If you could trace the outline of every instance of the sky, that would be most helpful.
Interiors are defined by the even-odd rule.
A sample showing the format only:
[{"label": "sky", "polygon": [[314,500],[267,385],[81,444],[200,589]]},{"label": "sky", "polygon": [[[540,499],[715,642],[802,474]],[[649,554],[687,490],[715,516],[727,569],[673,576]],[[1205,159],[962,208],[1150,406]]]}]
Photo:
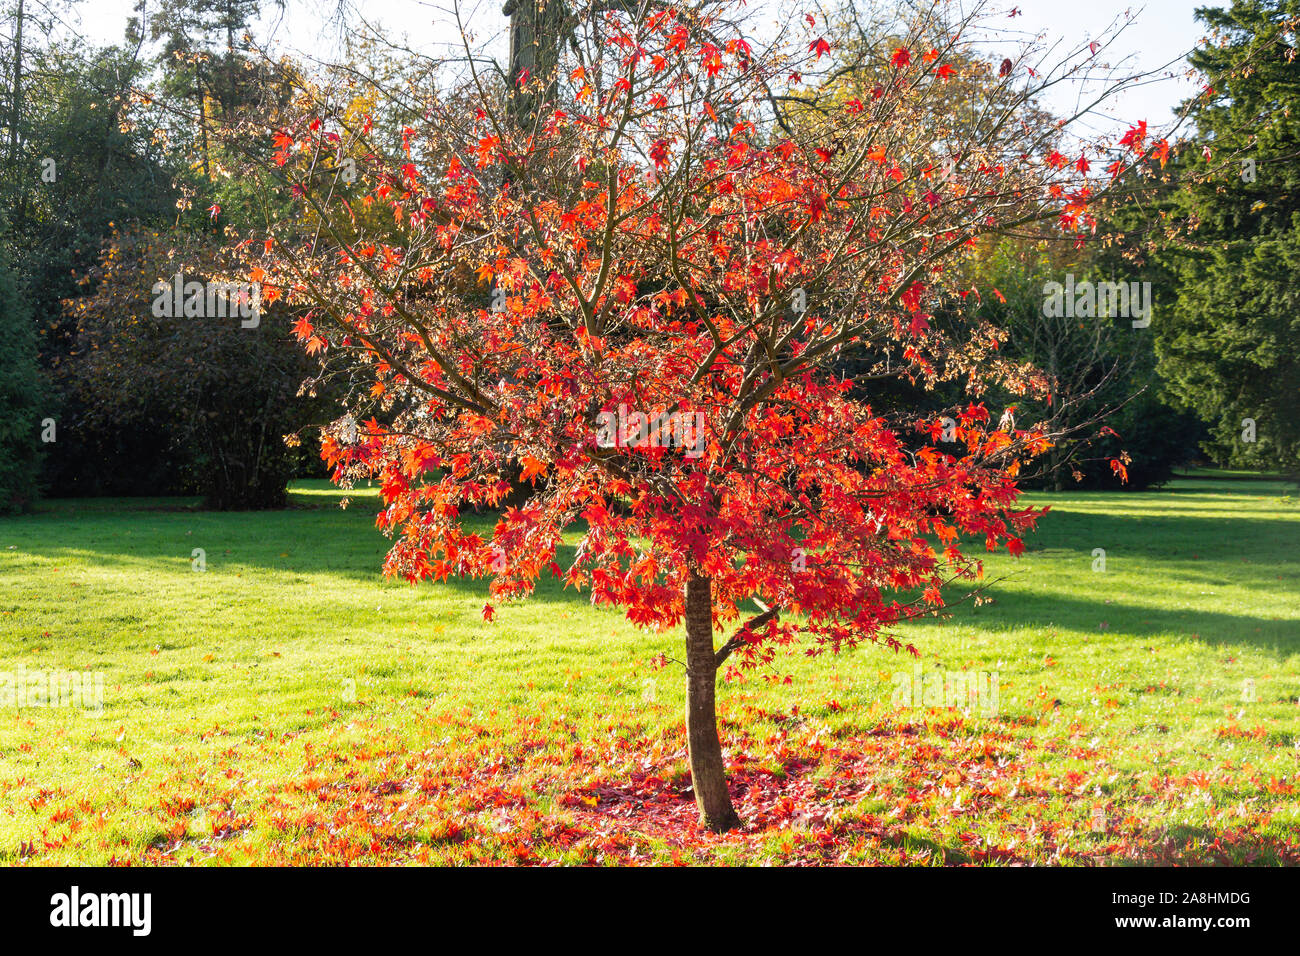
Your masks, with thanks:
[{"label": "sky", "polygon": [[1131,12],[1133,18],[1116,42],[1111,62],[1118,65],[1122,61],[1141,71],[1161,69],[1166,75],[1121,94],[1108,110],[1116,121],[1126,126],[1143,119],[1153,128],[1168,125],[1178,104],[1196,92],[1198,87],[1181,75],[1188,67],[1183,59],[1205,33],[1194,17],[1196,7],[1228,5],[1230,0],[1149,0],[1145,3],[1119,0],[1022,0],[1001,5],[1020,9],[1021,16],[1006,21],[1029,34],[1040,31],[1072,41],[1090,40],[1113,22]]},{"label": "sky", "polygon": [[[1120,94],[1101,114],[1087,120],[1099,133],[1144,120],[1154,129],[1168,124],[1176,104],[1194,91],[1190,82],[1181,76],[1178,60],[1196,44],[1202,33],[1192,13],[1211,0],[1148,0],[1144,3],[1125,0],[993,0],[994,9],[1018,12],[1016,16],[997,16],[995,23],[1007,31],[1003,46],[1019,43],[1042,32],[1049,40],[1059,38],[1075,46],[1099,35],[1118,18],[1133,16],[1128,27],[1107,54],[1110,64],[1148,72],[1172,63],[1165,75]],[[364,18],[396,36],[406,34],[412,48],[431,53],[446,49],[458,36],[447,11],[452,0],[351,0]],[[264,13],[263,28],[269,29],[276,45],[292,53],[320,56],[332,49],[337,38],[325,25],[325,11],[330,11],[338,0],[289,0],[285,13]],[[66,18],[70,28],[97,42],[119,42],[135,0],[78,0]],[[478,40],[503,42],[505,20],[500,13],[502,0],[461,0],[467,23]],[[1072,106],[1078,91],[1064,91],[1046,101],[1049,108],[1064,112]],[[775,0],[749,0],[756,14],[778,9]]]}]

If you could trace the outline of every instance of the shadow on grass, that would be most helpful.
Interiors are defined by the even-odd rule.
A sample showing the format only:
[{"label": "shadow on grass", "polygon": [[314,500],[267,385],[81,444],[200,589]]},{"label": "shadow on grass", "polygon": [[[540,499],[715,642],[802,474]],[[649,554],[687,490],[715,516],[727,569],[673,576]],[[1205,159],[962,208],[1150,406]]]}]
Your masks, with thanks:
[{"label": "shadow on grass", "polygon": [[1006,630],[1018,627],[1060,628],[1093,633],[1102,639],[1110,635],[1141,638],[1170,634],[1212,645],[1246,646],[1275,653],[1290,654],[1300,651],[1300,622],[1190,608],[1169,609],[1117,603],[1104,604],[1100,599],[1020,593],[995,597],[997,604],[974,608],[968,604],[952,608],[952,621],[988,630]]},{"label": "shadow on grass", "polygon": [[[336,506],[343,493],[317,484],[294,494],[297,507],[277,512],[217,512],[182,510],[188,499],[97,499],[62,503],[53,510],[0,522],[0,543],[61,563],[77,560],[97,565],[150,570],[188,570],[193,548],[204,548],[209,571],[264,570],[278,575],[327,576],[358,582],[383,583],[381,567],[389,542],[373,524],[379,499],[362,490],[347,511]],[[1162,577],[1213,587],[1220,583],[1260,590],[1295,589],[1300,579],[1300,548],[1295,544],[1300,522],[1267,516],[1210,517],[1182,514],[1105,514],[1070,511],[1066,505],[1043,518],[1038,532],[1026,538],[1028,562],[1038,555],[1055,563],[1075,554],[1080,571],[1090,567],[1093,548],[1104,548],[1115,572],[1158,592]],[[964,604],[953,609],[954,621],[997,630],[1026,625],[1067,627],[1091,633],[1121,632],[1139,636],[1174,633],[1207,642],[1292,650],[1300,648],[1300,624],[1239,613],[1107,603],[1082,585],[1070,596],[1038,594],[1003,585],[989,591],[998,603],[976,609]],[[588,603],[589,596],[547,577],[538,582],[537,597],[553,603]],[[452,579],[434,585],[479,596],[487,593],[487,581]],[[484,536],[490,536],[495,515],[467,515],[466,527]],[[575,549],[564,545],[556,558],[563,567],[572,562]],[[1138,500],[1118,499],[1119,509],[1138,507]],[[1231,579],[1215,575],[1220,565],[1231,567]],[[159,510],[170,500],[177,504],[176,510]]]},{"label": "shadow on grass", "polygon": [[[391,542],[375,527],[375,510],[362,501],[345,511],[337,507],[294,509],[272,512],[219,512],[145,508],[133,511],[43,512],[0,523],[0,544],[15,547],[6,554],[21,563],[24,555],[37,556],[64,568],[74,563],[143,574],[190,571],[194,548],[203,548],[207,574],[269,573],[289,580],[321,576],[356,583],[409,586],[404,579],[386,578],[381,569]],[[549,603],[590,603],[589,592],[566,588],[548,574],[538,581],[535,596]],[[467,595],[487,596],[488,580],[451,577],[442,582],[422,582],[421,588],[448,588]],[[489,538],[497,517],[484,514],[466,516],[465,529]],[[555,558],[563,568],[574,562],[575,546],[561,545]]]},{"label": "shadow on grass", "polygon": [[1054,510],[1040,520],[1037,531],[1025,537],[1028,553],[1049,548],[1075,549],[1083,560],[1089,557],[1093,548],[1105,548],[1109,554],[1126,555],[1157,560],[1174,560],[1214,554],[1231,557],[1242,556],[1249,552],[1269,552],[1270,559],[1276,561],[1277,552],[1289,552],[1294,561],[1300,562],[1300,547],[1297,543],[1300,521],[1269,516],[1245,514],[1231,518],[1180,513],[1162,515],[1143,512],[1121,503],[1113,513]]}]

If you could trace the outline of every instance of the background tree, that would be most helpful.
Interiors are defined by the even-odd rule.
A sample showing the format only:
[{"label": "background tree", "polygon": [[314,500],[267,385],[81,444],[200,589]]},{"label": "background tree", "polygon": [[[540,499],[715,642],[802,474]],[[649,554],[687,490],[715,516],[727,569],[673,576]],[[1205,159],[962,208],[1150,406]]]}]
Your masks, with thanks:
[{"label": "background tree", "polygon": [[[1300,470],[1300,214],[1300,65],[1296,59],[1300,6],[1293,0],[1237,0],[1228,8],[1207,8],[1197,11],[1214,38],[1190,56],[1193,65],[1212,78],[1213,95],[1189,103],[1198,141],[1181,151],[1183,173],[1167,201],[1153,209],[1167,225],[1156,237],[1156,263],[1167,271],[1177,298],[1156,322],[1159,371],[1173,400],[1200,416],[1210,430],[1204,449],[1218,462],[1245,467]],[[1246,419],[1255,423],[1254,442],[1243,440]]]},{"label": "background tree", "polygon": [[[156,228],[174,221],[177,192],[164,141],[156,136],[149,105],[140,102],[132,118],[126,111],[145,69],[139,46],[92,49],[79,40],[58,40],[42,34],[40,45],[25,40],[26,56],[22,97],[20,174],[6,183],[7,214],[2,240],[39,341],[42,368],[50,370],[66,358],[72,348],[73,330],[62,314],[61,300],[78,292],[77,279],[96,263],[102,244],[114,228],[140,222]],[[158,481],[167,464],[159,460],[166,440],[156,435],[108,461],[88,455],[76,430],[59,429],[59,441],[45,447],[44,484],[51,493],[113,491],[124,493],[176,490],[176,484]],[[59,425],[79,413],[75,398],[65,394],[59,398]]]},{"label": "background tree", "polygon": [[[54,417],[55,408],[38,366],[36,340],[29,310],[16,276],[0,258],[0,511],[17,511],[27,507],[36,499],[43,424],[45,419]],[[57,440],[57,429],[53,436]]]},{"label": "background tree", "polygon": [[256,325],[238,316],[156,316],[154,285],[182,274],[186,282],[235,281],[214,242],[208,238],[136,233],[118,236],[105,251],[100,267],[85,280],[92,293],[66,304],[77,325],[76,351],[59,370],[80,411],[64,428],[80,436],[90,455],[113,461],[117,446],[131,447],[140,436],[165,436],[169,444],[166,460],[175,471],[160,477],[178,479],[182,488],[203,494],[208,508],[281,508],[286,502],[287,482],[303,467],[297,439],[284,442],[318,412],[321,403],[310,389],[299,391],[317,364],[292,342],[282,307],[258,316]]},{"label": "background tree", "polygon": [[[1040,238],[1005,238],[987,246],[970,267],[971,283],[983,291],[978,310],[1007,333],[1002,353],[1035,369],[1043,378],[1042,393],[999,397],[1018,421],[1058,433],[1052,449],[1037,463],[1037,470],[1020,478],[1025,486],[1043,485],[1058,491],[1074,486],[1143,488],[1169,480],[1175,466],[1193,459],[1198,430],[1192,417],[1169,408],[1160,400],[1152,333],[1132,326],[1132,316],[1106,315],[1101,308],[1088,315],[1067,314],[1044,308],[1046,283],[1064,283],[1068,273],[1078,283],[1145,281],[1117,256],[1109,257],[1096,245],[1081,250],[1045,234]],[[1120,475],[1110,466],[1113,460],[1125,465]]]},{"label": "background tree", "polygon": [[[189,104],[179,128],[186,131],[204,180],[213,176],[212,127],[218,123],[232,125],[237,111],[258,98],[268,84],[259,59],[249,56],[251,22],[264,5],[257,0],[163,0],[158,10],[147,18],[149,37],[164,44],[158,59],[164,72],[163,89],[174,105]],[[146,13],[144,4],[137,6],[137,14],[142,21]]]},{"label": "background tree", "polygon": [[75,44],[45,50],[29,82],[27,101],[38,115],[32,119],[26,136],[31,156],[50,160],[46,178],[35,157],[29,161],[26,216],[11,236],[15,265],[28,285],[44,351],[49,355],[66,351],[60,301],[75,292],[77,277],[96,262],[102,243],[117,229],[135,223],[156,228],[175,222],[177,191],[173,185],[174,171],[162,143],[154,134],[156,114],[142,103],[130,117],[127,111],[134,85],[141,80],[145,68],[135,49],[109,48],[94,50]]},{"label": "background tree", "polygon": [[[43,484],[53,494],[167,494],[203,487],[212,502],[273,502],[284,499],[277,475],[266,492],[223,491],[195,478],[199,458],[212,462],[227,457],[243,423],[254,429],[247,442],[261,442],[257,418],[223,414],[226,444],[200,449],[179,444],[169,407],[194,398],[187,389],[194,380],[165,375],[158,380],[179,387],[169,399],[160,391],[150,393],[160,408],[133,418],[129,429],[108,430],[129,400],[94,390],[71,372],[86,369],[85,355],[69,360],[94,332],[81,328],[61,304],[67,299],[95,296],[92,283],[109,274],[98,269],[106,244],[111,255],[115,236],[175,231],[181,246],[203,232],[217,238],[228,223],[244,225],[277,219],[284,210],[264,210],[265,199],[232,173],[242,152],[240,125],[247,113],[274,116],[280,96],[280,65],[253,55],[246,31],[251,7],[246,3],[139,4],[122,47],[92,48],[80,39],[24,34],[21,96],[8,98],[21,104],[20,176],[5,181],[4,240],[39,339],[42,363],[60,390],[59,441],[46,448]],[[182,32],[195,56],[203,52],[205,151],[196,146],[193,104],[173,95],[179,61],[164,56],[157,76],[147,43],[151,32],[166,40],[171,29]],[[238,347],[203,351],[212,379],[244,380],[248,358]],[[159,276],[147,277],[145,290],[105,289],[107,298],[144,294]],[[302,454],[281,448],[265,461],[306,460]],[[26,23],[42,22],[37,14],[50,8],[28,1]],[[235,476],[230,488],[251,488],[263,479]],[[139,353],[135,370],[152,369],[148,356]],[[216,362],[234,363],[218,376]],[[207,433],[190,430],[184,434],[197,440]]]}]

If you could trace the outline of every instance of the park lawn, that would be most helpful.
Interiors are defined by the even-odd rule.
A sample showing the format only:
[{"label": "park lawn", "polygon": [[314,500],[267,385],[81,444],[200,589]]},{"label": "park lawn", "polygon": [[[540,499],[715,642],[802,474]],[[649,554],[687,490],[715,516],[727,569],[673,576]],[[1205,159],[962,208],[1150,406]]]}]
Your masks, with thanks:
[{"label": "park lawn", "polygon": [[[870,645],[835,657],[779,656],[773,668],[726,682],[719,697],[734,798],[746,829],[717,837],[696,828],[685,763],[680,666],[654,667],[656,655],[679,656],[680,634],[642,634],[614,612],[547,581],[528,602],[497,607],[495,622],[482,621],[486,581],[411,586],[379,576],[386,540],[374,527],[375,492],[353,491],[348,510],[326,482],[299,482],[289,511],[213,514],[180,499],[60,500],[34,515],[0,520],[0,672],[73,670],[103,673],[103,714],[72,707],[0,707],[0,861],[7,864],[618,863],[1300,863],[1300,502],[1279,482],[1218,476],[1182,479],[1159,492],[1030,494],[1027,501],[1052,507],[1022,557],[988,556],[992,603],[956,605],[949,619],[908,625],[899,636],[922,649],[920,661]],[[917,667],[996,674],[997,708],[903,706],[893,676]],[[192,570],[192,549],[205,549],[206,571]]]}]

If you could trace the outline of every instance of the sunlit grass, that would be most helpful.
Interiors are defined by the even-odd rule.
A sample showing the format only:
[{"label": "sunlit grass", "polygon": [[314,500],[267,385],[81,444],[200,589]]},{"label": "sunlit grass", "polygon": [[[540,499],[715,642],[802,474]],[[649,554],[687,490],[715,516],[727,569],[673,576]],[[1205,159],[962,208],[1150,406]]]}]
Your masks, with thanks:
[{"label": "sunlit grass", "polygon": [[[736,793],[749,829],[718,839],[694,831],[682,750],[680,667],[653,668],[656,655],[679,656],[680,634],[641,634],[617,614],[546,581],[530,601],[498,607],[495,623],[482,622],[486,581],[412,587],[379,577],[386,541],[374,527],[375,492],[359,488],[341,511],[338,491],[321,482],[300,483],[286,512],[217,514],[176,498],[55,502],[36,515],[0,520],[0,670],[102,672],[103,716],[68,708],[0,709],[0,860],[13,863],[640,860],[919,862],[1020,859],[1036,862],[1297,860],[1300,806],[1300,506],[1282,483],[1197,476],[1158,492],[1035,494],[1028,500],[1053,507],[1021,559],[989,555],[992,604],[959,604],[949,619],[910,626],[904,636],[922,650],[921,666],[997,674],[999,712],[895,707],[893,674],[917,663],[871,646],[836,658],[780,657],[774,669],[725,685],[720,698]],[[207,570],[193,570],[193,549],[203,549]]]}]

